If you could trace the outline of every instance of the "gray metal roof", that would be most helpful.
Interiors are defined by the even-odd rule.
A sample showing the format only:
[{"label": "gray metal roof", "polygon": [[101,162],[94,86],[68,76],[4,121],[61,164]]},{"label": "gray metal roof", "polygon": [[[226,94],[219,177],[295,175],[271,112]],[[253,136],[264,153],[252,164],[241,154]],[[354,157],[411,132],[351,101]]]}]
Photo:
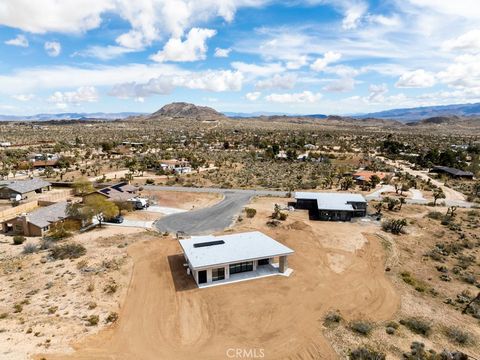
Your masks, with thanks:
[{"label": "gray metal roof", "polygon": [[40,189],[44,188],[52,185],[48,182],[42,179],[35,178],[33,179],[25,180],[13,181],[6,185],[5,187],[13,191],[21,194],[26,193]]},{"label": "gray metal roof", "polygon": [[[258,231],[216,236],[209,235],[207,236],[195,236],[188,239],[178,240],[181,246],[192,267],[195,269],[210,267],[216,265],[235,263],[252,260],[293,254],[293,250],[276,241],[268,236]],[[198,247],[194,247],[194,244],[198,244],[213,241],[219,241],[223,240],[224,244]]]},{"label": "gray metal roof", "polygon": [[28,214],[27,213],[28,222],[38,227],[42,228],[47,226],[54,222],[67,218],[66,208],[67,210],[67,202],[60,202],[44,207],[40,208]]},{"label": "gray metal roof", "polygon": [[332,193],[310,192],[295,192],[295,199],[310,200],[316,200],[317,202],[318,209],[324,210],[339,211],[353,211],[354,209],[350,203],[366,203],[366,199],[361,194],[347,193]]},{"label": "gray metal roof", "polygon": [[473,173],[468,171],[464,171],[459,169],[443,166],[434,166],[431,171],[434,172],[438,171],[442,171],[450,174],[456,176],[465,176],[469,177],[474,175]]}]

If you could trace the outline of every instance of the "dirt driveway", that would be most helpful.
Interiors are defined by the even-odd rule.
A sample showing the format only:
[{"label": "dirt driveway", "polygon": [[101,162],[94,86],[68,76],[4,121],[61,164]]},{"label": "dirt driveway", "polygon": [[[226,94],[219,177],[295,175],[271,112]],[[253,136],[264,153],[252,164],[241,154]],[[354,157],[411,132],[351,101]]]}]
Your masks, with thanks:
[{"label": "dirt driveway", "polygon": [[234,230],[243,231],[259,229],[295,250],[288,264],[295,270],[290,277],[271,277],[199,290],[183,268],[183,258],[177,241],[169,238],[139,242],[130,246],[129,253],[135,262],[129,290],[121,310],[119,322],[113,327],[74,345],[78,351],[71,355],[45,356],[47,360],[56,359],[154,360],[163,359],[228,359],[232,349],[246,349],[263,353],[265,359],[335,359],[337,355],[322,334],[324,314],[331,309],[338,309],[347,320],[358,318],[376,321],[390,319],[399,307],[399,298],[384,271],[383,248],[374,233],[376,229],[373,225],[309,222],[305,212],[292,213],[282,226],[274,229],[268,228],[264,223],[275,200],[257,198],[251,206],[258,210],[255,219],[246,219]]}]

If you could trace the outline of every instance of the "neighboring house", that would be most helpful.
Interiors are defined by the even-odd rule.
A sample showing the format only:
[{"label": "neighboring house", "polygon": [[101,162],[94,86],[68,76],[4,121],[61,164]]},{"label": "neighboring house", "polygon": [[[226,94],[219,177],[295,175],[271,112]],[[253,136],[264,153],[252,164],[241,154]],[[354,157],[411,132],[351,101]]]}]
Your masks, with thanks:
[{"label": "neighboring house", "polygon": [[175,169],[180,169],[179,171],[181,172],[178,173],[184,173],[180,170],[184,168],[190,168],[190,172],[191,172],[191,168],[189,162],[185,160],[172,159],[170,160],[160,160],[160,164],[159,167],[164,171],[178,171]]},{"label": "neighboring house", "polygon": [[0,199],[14,199],[24,200],[29,198],[37,194],[42,193],[51,189],[51,183],[41,179],[35,178],[34,179],[13,181],[8,182],[4,182],[0,186]]},{"label": "neighboring house", "polygon": [[295,195],[297,209],[304,209],[309,211],[312,218],[325,221],[349,221],[355,217],[364,217],[367,213],[367,201],[362,195],[350,193],[331,193],[309,192],[296,192]]},{"label": "neighboring house", "polygon": [[[269,275],[286,274],[288,269],[287,257],[293,254],[293,250],[276,241],[263,233],[257,231],[217,236],[195,236],[188,239],[179,240],[188,266],[187,272],[192,274],[195,281],[199,286],[232,281]],[[273,263],[275,258],[279,259],[278,265]]]},{"label": "neighboring house", "polygon": [[127,201],[136,196],[137,192],[138,192],[138,188],[125,182],[120,182],[122,183],[115,184],[101,189],[86,195],[83,197],[86,198],[96,195],[101,195],[114,202],[120,202]]},{"label": "neighboring house", "polygon": [[12,233],[17,235],[32,236],[42,236],[54,225],[68,218],[67,211],[68,202],[59,202],[51,205],[39,208],[29,213],[21,215],[3,222],[2,229],[4,233]]},{"label": "neighboring house", "polygon": [[445,174],[453,178],[473,179],[474,175],[472,172],[464,171],[462,170],[449,167],[441,166],[434,166],[430,171],[431,173],[444,174]]},{"label": "neighboring house", "polygon": [[359,171],[355,173],[352,175],[354,179],[358,185],[364,185],[370,182],[372,176],[377,175],[380,180],[384,180],[386,177],[390,175],[390,173],[381,172],[377,172],[362,170],[364,171]]}]

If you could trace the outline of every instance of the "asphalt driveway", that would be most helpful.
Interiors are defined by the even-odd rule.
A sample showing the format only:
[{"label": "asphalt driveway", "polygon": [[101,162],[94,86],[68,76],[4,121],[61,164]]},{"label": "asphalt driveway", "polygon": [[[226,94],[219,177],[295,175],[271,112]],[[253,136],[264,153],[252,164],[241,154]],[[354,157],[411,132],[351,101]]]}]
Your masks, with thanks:
[{"label": "asphalt driveway", "polygon": [[210,234],[214,232],[223,230],[231,226],[234,221],[245,205],[249,203],[251,198],[255,196],[275,196],[284,197],[288,193],[280,191],[256,190],[232,189],[210,188],[172,187],[158,186],[145,186],[153,190],[168,191],[218,193],[223,194],[224,198],[218,203],[210,207],[167,216],[157,220],[154,224],[158,231],[175,233],[181,231],[188,235],[199,235]]}]

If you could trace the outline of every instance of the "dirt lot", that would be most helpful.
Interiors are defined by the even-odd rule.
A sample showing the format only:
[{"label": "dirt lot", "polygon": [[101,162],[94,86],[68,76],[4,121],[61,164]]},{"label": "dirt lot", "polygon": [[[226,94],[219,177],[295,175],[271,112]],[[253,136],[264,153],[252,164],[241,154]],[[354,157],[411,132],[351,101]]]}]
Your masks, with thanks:
[{"label": "dirt lot", "polygon": [[153,199],[157,206],[177,208],[187,210],[202,208],[211,206],[221,200],[221,195],[213,193],[195,193],[181,192],[165,191],[143,190],[141,195]]},{"label": "dirt lot", "polygon": [[400,299],[384,272],[383,250],[380,239],[374,235],[378,227],[368,223],[349,224],[309,222],[305,212],[292,213],[288,220],[278,228],[272,229],[265,225],[274,203],[285,199],[256,199],[251,206],[259,210],[255,218],[244,220],[235,227],[234,231],[261,230],[294,249],[296,253],[291,258],[289,266],[295,270],[289,278],[274,277],[198,290],[192,279],[186,275],[182,265],[184,261],[177,241],[169,238],[141,241],[129,246],[128,252],[135,264],[129,291],[121,310],[119,322],[112,328],[73,344],[78,351],[71,355],[44,356],[48,359],[192,359],[224,359],[229,348],[262,349],[267,359],[293,358],[310,359],[331,359],[337,356],[322,334],[324,313],[333,308],[339,309],[346,318],[364,316],[377,321],[390,319],[399,307]]},{"label": "dirt lot", "polygon": [[[48,249],[32,254],[22,254],[23,245],[12,245],[12,237],[0,236],[0,314],[6,314],[0,316],[0,359],[26,359],[27,355],[41,351],[69,351],[68,344],[78,338],[97,331],[105,325],[105,320],[110,312],[118,312],[120,302],[125,296],[131,274],[132,259],[126,255],[126,246],[136,240],[141,230],[130,228],[121,229],[121,235],[116,228],[104,228],[75,236],[74,241],[86,247],[87,254],[76,260],[51,260],[47,258]],[[99,315],[99,325],[88,326],[87,318],[93,315]],[[40,238],[29,238],[26,243],[39,244]],[[117,290],[110,294],[104,289],[112,284]]]}]

